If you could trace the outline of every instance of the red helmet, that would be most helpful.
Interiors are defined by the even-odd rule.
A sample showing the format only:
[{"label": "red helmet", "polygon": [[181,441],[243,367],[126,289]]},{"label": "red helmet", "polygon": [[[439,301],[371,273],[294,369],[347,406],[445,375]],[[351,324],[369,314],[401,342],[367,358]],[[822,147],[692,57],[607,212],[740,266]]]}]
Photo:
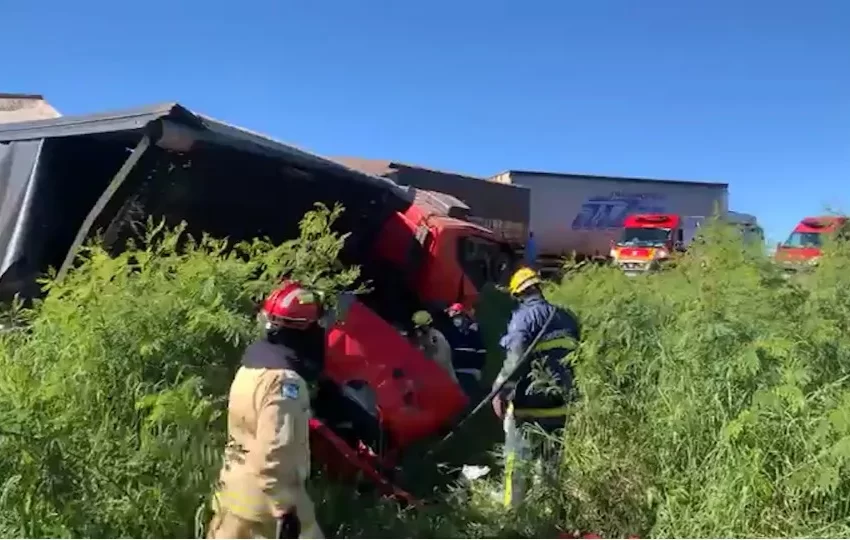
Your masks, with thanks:
[{"label": "red helmet", "polygon": [[448,307],[446,311],[449,316],[453,316],[464,312],[464,306],[460,303],[454,303]]},{"label": "red helmet", "polygon": [[302,287],[298,282],[286,280],[267,297],[264,303],[261,315],[266,331],[271,331],[282,328],[288,328],[302,330],[306,329],[312,324],[318,322],[321,315],[321,307],[314,293]]}]

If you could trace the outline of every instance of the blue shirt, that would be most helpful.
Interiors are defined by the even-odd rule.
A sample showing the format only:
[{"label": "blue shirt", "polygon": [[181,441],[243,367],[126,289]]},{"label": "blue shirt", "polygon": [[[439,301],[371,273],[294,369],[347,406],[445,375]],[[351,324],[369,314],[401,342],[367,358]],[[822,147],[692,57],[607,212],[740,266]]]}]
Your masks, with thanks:
[{"label": "blue shirt", "polygon": [[527,265],[532,266],[536,263],[537,255],[537,248],[535,239],[531,235],[527,240],[524,252],[524,260]]}]

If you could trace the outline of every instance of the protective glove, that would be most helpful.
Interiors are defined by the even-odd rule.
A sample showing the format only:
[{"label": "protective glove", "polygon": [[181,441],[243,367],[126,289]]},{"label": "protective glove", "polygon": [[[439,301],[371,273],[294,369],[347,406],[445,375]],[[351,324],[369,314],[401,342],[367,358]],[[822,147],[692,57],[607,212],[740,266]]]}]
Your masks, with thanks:
[{"label": "protective glove", "polygon": [[301,524],[296,512],[295,508],[291,508],[277,518],[276,527],[276,534],[275,538],[282,539],[299,538],[301,531]]},{"label": "protective glove", "polygon": [[497,394],[492,400],[492,407],[495,414],[500,420],[504,418],[504,404],[503,400],[501,396]]}]

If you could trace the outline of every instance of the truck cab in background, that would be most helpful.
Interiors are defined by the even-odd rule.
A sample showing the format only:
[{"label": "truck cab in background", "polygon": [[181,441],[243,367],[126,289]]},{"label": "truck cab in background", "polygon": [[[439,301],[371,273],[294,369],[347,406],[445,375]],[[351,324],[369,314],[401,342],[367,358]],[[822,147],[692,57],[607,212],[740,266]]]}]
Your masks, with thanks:
[{"label": "truck cab in background", "polygon": [[794,228],[792,232],[784,242],[777,244],[773,259],[789,271],[795,271],[805,267],[815,265],[822,254],[822,248],[827,237],[836,234],[845,224],[848,218],[837,216],[816,216],[803,218]]},{"label": "truck cab in background", "polygon": [[[665,261],[669,260],[672,253],[685,251],[693,242],[706,220],[706,216],[684,216],[676,214],[637,214],[627,216],[624,221],[624,227],[619,240],[613,244],[609,255],[613,263],[631,275],[656,269]],[[720,218],[722,222],[732,226],[741,234],[742,240],[746,243],[764,244],[763,230],[753,215],[730,211]]]},{"label": "truck cab in background", "polygon": [[729,211],[726,216],[727,222],[735,226],[742,236],[745,243],[749,244],[753,243],[764,244],[764,233],[763,228],[759,225],[756,217],[751,214]]},{"label": "truck cab in background", "polygon": [[610,256],[614,264],[630,275],[642,273],[657,269],[664,262],[668,260],[673,252],[685,250],[692,240],[699,226],[704,218],[700,216],[682,216],[674,214],[636,214],[625,217],[624,227],[619,239],[612,245]]}]

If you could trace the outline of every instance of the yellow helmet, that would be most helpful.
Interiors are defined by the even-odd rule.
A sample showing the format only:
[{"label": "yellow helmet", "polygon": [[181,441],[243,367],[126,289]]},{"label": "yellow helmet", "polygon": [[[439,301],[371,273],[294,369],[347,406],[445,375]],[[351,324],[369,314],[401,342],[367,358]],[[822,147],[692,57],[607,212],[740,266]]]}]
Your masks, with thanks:
[{"label": "yellow helmet", "polygon": [[412,317],[412,321],[415,327],[419,327],[428,326],[433,323],[433,319],[430,313],[424,310],[421,310],[414,313]]},{"label": "yellow helmet", "polygon": [[542,280],[537,272],[531,268],[527,267],[522,267],[515,272],[510,279],[508,289],[511,295],[517,295],[521,293],[531,286],[538,285],[540,284]]}]

